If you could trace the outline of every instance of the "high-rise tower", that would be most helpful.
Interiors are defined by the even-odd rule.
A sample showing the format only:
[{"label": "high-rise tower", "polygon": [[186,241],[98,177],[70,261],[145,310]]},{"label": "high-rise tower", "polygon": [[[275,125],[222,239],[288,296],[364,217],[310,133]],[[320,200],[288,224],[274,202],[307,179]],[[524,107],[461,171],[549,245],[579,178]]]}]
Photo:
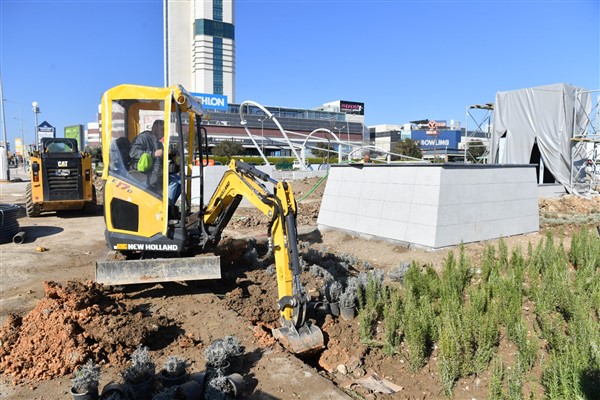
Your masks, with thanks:
[{"label": "high-rise tower", "polygon": [[234,0],[164,0],[164,35],[165,85],[181,84],[187,90],[191,92],[226,95],[231,103],[235,102],[235,69]]}]

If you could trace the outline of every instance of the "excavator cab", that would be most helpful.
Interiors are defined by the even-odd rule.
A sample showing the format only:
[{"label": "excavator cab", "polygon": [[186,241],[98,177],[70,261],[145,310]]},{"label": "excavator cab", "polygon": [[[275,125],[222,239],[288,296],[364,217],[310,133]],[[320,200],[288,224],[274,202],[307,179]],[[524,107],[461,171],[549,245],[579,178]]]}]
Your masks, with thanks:
[{"label": "excavator cab", "polygon": [[[207,134],[201,123],[206,114],[197,100],[180,86],[156,88],[123,84],[107,91],[102,98],[102,127],[104,196],[105,236],[108,247],[121,256],[96,264],[96,282],[113,285],[211,279],[220,279],[220,260],[218,256],[207,254],[219,241],[222,233],[242,199],[246,199],[271,219],[268,232],[275,259],[281,327],[272,333],[296,355],[324,348],[322,331],[306,319],[308,297],[300,281],[300,269],[296,231],[296,203],[289,183],[275,181],[265,173],[242,161],[232,160],[211,198],[205,201],[203,194],[204,165],[208,161]],[[172,189],[174,171],[178,171],[181,194],[178,202],[169,198],[170,184]],[[199,176],[193,176],[194,155],[200,153]],[[191,193],[192,179],[199,179],[200,193]],[[200,207],[196,209],[191,206],[191,198],[200,198]],[[143,141],[150,150],[139,151]],[[266,186],[267,181],[276,189],[272,193]]]},{"label": "excavator cab", "polygon": [[[167,88],[151,88],[129,85],[121,85],[106,92],[102,100],[102,135],[104,167],[106,240],[109,247],[126,255],[160,253],[181,255],[189,251],[189,235],[182,218],[189,212],[191,179],[182,179],[180,207],[168,203],[170,163],[176,162],[181,177],[190,178],[192,165],[190,157],[193,152],[195,125],[199,126],[203,113],[201,106],[179,86]],[[198,278],[220,278],[218,272],[212,276],[202,276]],[[162,127],[159,135],[155,133],[157,124]],[[157,156],[158,148],[163,151]]]}]

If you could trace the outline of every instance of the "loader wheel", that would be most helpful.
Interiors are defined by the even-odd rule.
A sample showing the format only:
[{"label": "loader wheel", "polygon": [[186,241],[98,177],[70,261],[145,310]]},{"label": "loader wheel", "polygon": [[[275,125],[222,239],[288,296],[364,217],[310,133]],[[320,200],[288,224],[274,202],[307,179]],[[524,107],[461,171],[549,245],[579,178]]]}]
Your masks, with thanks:
[{"label": "loader wheel", "polygon": [[32,190],[31,183],[29,183],[26,187],[26,215],[29,217],[38,217],[40,214],[40,209],[39,205],[34,203],[33,200]]},{"label": "loader wheel", "polygon": [[93,187],[92,194],[92,200],[89,202],[84,204],[83,209],[84,213],[95,215],[97,212],[97,203],[96,190],[94,186],[91,187]]}]

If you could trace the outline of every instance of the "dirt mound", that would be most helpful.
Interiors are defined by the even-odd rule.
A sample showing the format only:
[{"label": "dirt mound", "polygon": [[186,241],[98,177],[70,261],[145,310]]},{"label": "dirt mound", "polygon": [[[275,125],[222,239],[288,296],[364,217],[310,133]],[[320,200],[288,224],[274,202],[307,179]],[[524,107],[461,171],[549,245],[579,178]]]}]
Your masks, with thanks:
[{"label": "dirt mound", "polygon": [[556,199],[540,199],[539,204],[540,213],[571,214],[579,214],[600,213],[600,196],[590,197],[592,198],[585,198],[578,196],[570,195],[566,195]]},{"label": "dirt mound", "polygon": [[93,177],[93,185],[95,189],[96,195],[96,201],[97,205],[103,205],[104,197],[104,182],[101,177],[101,174],[95,174]]},{"label": "dirt mound", "polygon": [[127,354],[140,343],[148,342],[151,336],[168,327],[170,321],[147,316],[122,302],[123,296],[118,294],[106,295],[101,285],[90,282],[69,282],[64,286],[54,282],[44,282],[45,296],[31,312],[24,317],[11,316],[0,329],[0,369],[17,380],[45,380],[68,374],[90,357],[97,362],[109,362],[116,365],[125,364]]}]

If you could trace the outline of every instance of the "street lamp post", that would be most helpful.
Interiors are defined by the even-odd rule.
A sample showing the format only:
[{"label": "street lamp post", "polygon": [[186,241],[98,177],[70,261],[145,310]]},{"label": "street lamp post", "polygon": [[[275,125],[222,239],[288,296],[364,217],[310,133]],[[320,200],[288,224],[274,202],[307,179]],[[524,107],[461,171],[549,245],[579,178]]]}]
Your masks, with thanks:
[{"label": "street lamp post", "polygon": [[[341,130],[347,127],[345,126],[339,127],[335,127],[334,125],[334,129],[337,130],[338,130],[338,138],[342,137],[341,136]],[[349,135],[348,137],[348,144],[349,142]],[[341,147],[341,142],[340,145]],[[341,154],[341,151],[340,152]]]},{"label": "street lamp post", "polygon": [[261,119],[262,118],[258,118],[258,119],[261,123],[261,148],[264,155],[264,122],[267,118],[266,116]]},{"label": "street lamp post", "polygon": [[37,101],[32,102],[32,109],[34,113],[35,119],[35,140],[34,147],[36,150],[39,142],[38,135],[38,113],[40,112],[39,105]]}]

